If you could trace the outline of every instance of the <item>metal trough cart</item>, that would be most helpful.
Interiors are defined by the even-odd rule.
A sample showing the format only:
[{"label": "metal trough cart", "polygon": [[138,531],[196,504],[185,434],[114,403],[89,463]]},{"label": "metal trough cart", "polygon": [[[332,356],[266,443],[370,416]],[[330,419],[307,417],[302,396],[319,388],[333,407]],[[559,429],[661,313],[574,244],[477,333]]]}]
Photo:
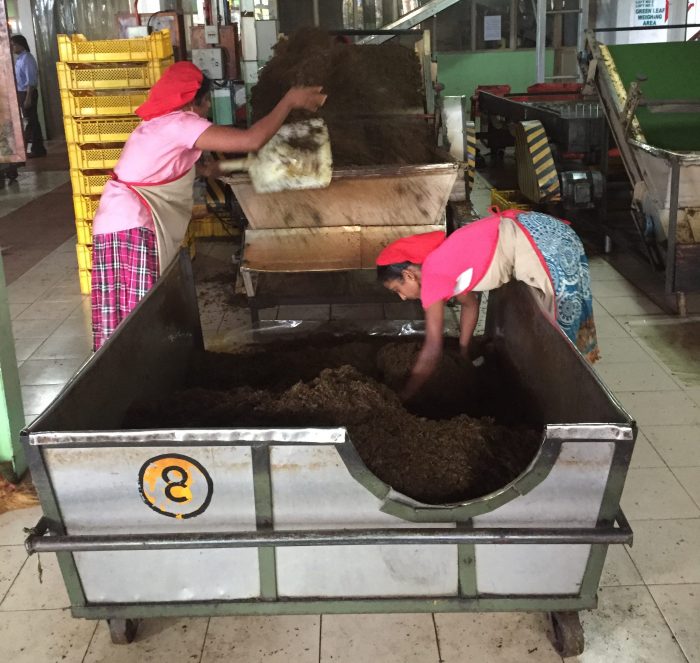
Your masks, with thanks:
[{"label": "metal trough cart", "polygon": [[183,254],[109,341],[83,367],[45,412],[22,434],[44,515],[26,541],[29,552],[56,552],[75,617],[108,619],[115,642],[128,642],[133,636],[135,620],[148,617],[253,614],[470,611],[547,611],[552,613],[558,649],[567,656],[582,650],[583,638],[577,611],[593,607],[608,543],[631,543],[632,533],[618,506],[636,435],[635,425],[564,336],[540,312],[526,287],[514,284],[492,293],[487,327],[499,356],[509,361],[532,393],[543,426],[541,448],[526,471],[501,490],[465,503],[436,506],[421,504],[393,490],[366,469],[344,428],[123,430],[125,410],[135,401],[180,388],[203,347],[190,263]]}]

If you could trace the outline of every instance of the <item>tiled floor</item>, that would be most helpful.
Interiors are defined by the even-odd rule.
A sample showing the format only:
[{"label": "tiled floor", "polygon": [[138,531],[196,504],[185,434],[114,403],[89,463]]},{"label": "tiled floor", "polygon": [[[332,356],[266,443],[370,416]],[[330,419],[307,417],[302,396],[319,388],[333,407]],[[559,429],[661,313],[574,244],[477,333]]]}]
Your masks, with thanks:
[{"label": "tiled floor", "polygon": [[[681,375],[670,368],[650,341],[659,322],[679,323],[661,313],[600,258],[590,260],[602,359],[596,370],[641,425],[622,504],[635,530],[635,546],[610,549],[599,593],[599,609],[583,613],[587,650],[578,660],[588,662],[668,663],[700,660],[700,411],[700,392],[690,376],[700,373],[698,356],[688,356]],[[42,555],[43,583],[39,583],[37,557],[27,558],[22,545],[22,527],[34,525],[40,512],[34,508],[0,515],[0,660],[16,663],[124,661],[197,661],[392,662],[543,662],[560,660],[551,647],[548,626],[543,615],[525,613],[406,615],[343,615],[154,620],[143,624],[135,643],[127,647],[111,645],[106,625],[70,618],[66,593],[53,555]],[[8,286],[27,421],[37,415],[90,353],[89,303],[79,295],[72,238]],[[199,285],[201,300],[210,302],[201,310],[204,329],[210,346],[222,346],[249,328],[247,313],[216,302],[221,280],[204,278]],[[208,264],[213,275],[229,267],[230,255],[226,245],[213,243],[199,246],[200,265]],[[486,209],[489,194],[481,180],[474,199],[478,209]]]}]

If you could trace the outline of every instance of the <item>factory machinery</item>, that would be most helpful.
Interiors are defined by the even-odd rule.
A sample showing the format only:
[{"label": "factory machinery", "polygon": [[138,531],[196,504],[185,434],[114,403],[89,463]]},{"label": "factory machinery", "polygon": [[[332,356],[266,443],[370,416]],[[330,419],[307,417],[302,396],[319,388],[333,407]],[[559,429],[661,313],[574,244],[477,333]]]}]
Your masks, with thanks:
[{"label": "factory machinery", "polygon": [[[597,589],[609,544],[632,543],[632,532],[621,511],[620,500],[635,441],[636,426],[563,333],[546,317],[525,285],[514,283],[495,291],[489,301],[486,332],[493,344],[493,361],[509,363],[519,378],[512,397],[532,398],[531,423],[542,432],[539,450],[523,473],[499,490],[465,502],[437,505],[418,502],[390,487],[364,465],[346,428],[293,427],[271,428],[124,428],[125,415],[131,406],[184,388],[204,349],[191,265],[184,251],[126,320],[22,436],[44,514],[25,541],[30,553],[56,552],[75,617],[108,620],[114,643],[131,642],[139,619],[181,616],[402,612],[539,611],[551,614],[556,647],[563,656],[577,655],[584,647],[578,611],[595,607]],[[408,327],[385,322],[366,326],[364,334],[407,335]],[[284,337],[272,337],[277,348],[284,347]]]},{"label": "factory machinery", "polygon": [[480,119],[479,139],[489,148],[494,161],[499,162],[505,148],[514,145],[520,198],[510,202],[568,216],[580,224],[579,229],[592,226],[605,237],[605,246],[615,266],[662,307],[683,314],[687,312],[686,293],[700,292],[700,126],[697,119],[700,108],[700,79],[694,69],[685,67],[683,77],[678,77],[679,63],[697,61],[700,42],[644,44],[607,47],[596,40],[593,33],[588,31],[581,64],[587,79],[584,84],[540,84],[529,87],[525,94],[511,94],[508,86],[485,86],[477,89],[472,106],[472,116]]}]

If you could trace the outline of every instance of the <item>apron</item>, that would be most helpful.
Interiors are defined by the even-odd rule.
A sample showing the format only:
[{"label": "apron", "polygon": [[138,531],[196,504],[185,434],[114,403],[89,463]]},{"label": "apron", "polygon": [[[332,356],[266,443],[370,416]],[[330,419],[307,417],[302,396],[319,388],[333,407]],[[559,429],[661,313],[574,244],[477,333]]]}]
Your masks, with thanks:
[{"label": "apron", "polygon": [[160,274],[161,275],[178,254],[192,216],[193,198],[193,189],[195,174],[195,166],[178,178],[159,183],[145,183],[125,182],[112,173],[112,178],[132,191],[149,210],[152,216],[157,242]]},{"label": "apron", "polygon": [[520,226],[514,219],[503,214],[499,226],[499,239],[492,261],[485,275],[474,288],[475,291],[484,291],[496,289],[514,279],[524,282],[533,289],[539,303],[552,319],[556,319],[556,305],[555,294],[551,278],[542,258]]}]

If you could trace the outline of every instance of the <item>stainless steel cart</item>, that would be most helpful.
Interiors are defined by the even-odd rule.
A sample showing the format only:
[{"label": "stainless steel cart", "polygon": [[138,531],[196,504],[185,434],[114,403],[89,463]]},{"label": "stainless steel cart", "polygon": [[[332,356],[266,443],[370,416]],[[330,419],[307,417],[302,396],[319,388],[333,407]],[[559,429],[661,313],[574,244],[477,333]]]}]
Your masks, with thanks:
[{"label": "stainless steel cart", "polygon": [[41,416],[22,435],[45,515],[25,542],[30,552],[56,552],[75,617],[108,619],[115,642],[131,640],[137,618],[253,614],[478,611],[548,611],[552,614],[559,651],[568,656],[583,649],[583,635],[576,611],[594,607],[608,543],[631,543],[632,531],[618,508],[637,428],[563,334],[541,313],[527,288],[515,283],[492,293],[487,326],[497,352],[514,366],[533,396],[544,424],[539,452],[525,472],[501,490],[469,502],[439,506],[421,504],[393,490],[365,467],[344,428],[216,429],[124,430],[124,413],[134,401],[182,387],[190,365],[204,349],[189,261],[183,254],[100,351],[89,360]]}]

